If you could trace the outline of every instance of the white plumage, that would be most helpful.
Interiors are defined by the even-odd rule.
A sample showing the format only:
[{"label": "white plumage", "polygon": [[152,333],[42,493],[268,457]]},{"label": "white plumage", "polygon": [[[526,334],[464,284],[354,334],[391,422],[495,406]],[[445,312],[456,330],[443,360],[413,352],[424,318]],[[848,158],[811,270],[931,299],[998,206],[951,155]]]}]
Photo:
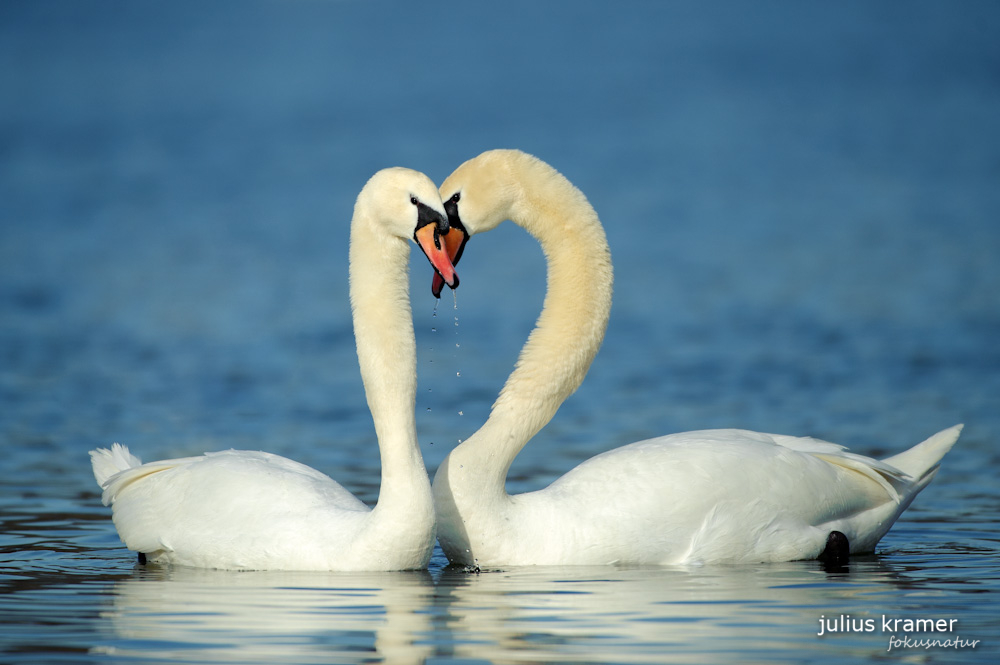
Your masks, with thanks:
[{"label": "white plumage", "polygon": [[420,453],[415,426],[416,355],[408,292],[409,239],[415,236],[433,264],[452,285],[455,279],[449,259],[438,248],[437,235],[446,229],[446,215],[435,186],[425,175],[397,167],[376,173],[359,194],[351,227],[350,267],[351,297],[358,354],[368,402],[373,416],[382,462],[382,482],[378,503],[372,510],[328,476],[302,464],[270,453],[234,450],[143,464],[121,444],[91,452],[93,470],[123,543],[152,562],[227,569],[316,570],[392,570],[425,568],[433,549],[435,521],[429,481]]},{"label": "white plumage", "polygon": [[451,561],[470,565],[744,563],[814,558],[824,552],[831,531],[846,534],[852,553],[869,552],[934,475],[939,462],[957,440],[962,426],[948,428],[908,451],[881,461],[847,452],[843,447],[818,440],[729,429],[679,433],[632,444],[590,458],[542,490],[511,496],[504,489],[508,470],[517,453],[552,417],[562,402],[580,385],[602,341],[610,311],[613,278],[610,253],[600,221],[583,194],[546,163],[518,151],[501,150],[484,153],[460,166],[441,186],[442,199],[453,203],[469,234],[488,231],[509,218],[539,240],[548,261],[548,287],[542,312],[485,425],[449,454],[435,476],[433,485],[440,543]]}]

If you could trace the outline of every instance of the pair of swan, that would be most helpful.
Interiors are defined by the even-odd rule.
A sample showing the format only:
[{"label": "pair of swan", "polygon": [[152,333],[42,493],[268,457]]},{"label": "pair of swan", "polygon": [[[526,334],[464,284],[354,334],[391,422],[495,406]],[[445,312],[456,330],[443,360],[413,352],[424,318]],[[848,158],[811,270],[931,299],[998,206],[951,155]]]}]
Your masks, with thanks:
[{"label": "pair of swan", "polygon": [[[517,150],[488,151],[460,166],[437,191],[418,173],[397,169],[377,173],[360,193],[351,230],[351,297],[359,359],[382,456],[382,483],[378,502],[372,511],[327,476],[287,459],[265,453],[231,451],[143,465],[122,446],[91,452],[95,474],[123,541],[143,559],[207,567],[354,570],[423,568],[431,555],[435,534],[451,562],[470,565],[739,563],[833,557],[870,551],[930,479],[960,434],[961,425],[943,431],[907,451],[880,461],[847,452],[843,447],[814,439],[732,430],[687,432],[636,443],[594,456],[540,491],[510,496],[504,482],[513,459],[581,383],[603,339],[609,315],[613,282],[610,254],[601,223],[584,195],[548,164]],[[491,230],[509,218],[540,241],[548,263],[548,285],[543,310],[484,426],[449,453],[430,484],[419,453],[414,426],[415,353],[406,282],[407,238],[415,235],[435,269],[433,292],[458,285],[454,270],[469,236]]]}]

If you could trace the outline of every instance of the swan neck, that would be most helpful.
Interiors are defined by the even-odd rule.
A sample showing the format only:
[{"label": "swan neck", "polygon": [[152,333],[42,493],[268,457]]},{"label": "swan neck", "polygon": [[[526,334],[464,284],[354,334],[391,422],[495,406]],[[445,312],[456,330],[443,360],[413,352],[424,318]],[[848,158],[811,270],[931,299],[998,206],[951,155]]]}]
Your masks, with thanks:
[{"label": "swan neck", "polygon": [[380,450],[382,479],[377,508],[381,512],[395,512],[394,506],[414,506],[420,504],[420,491],[428,482],[417,439],[414,413],[416,389],[416,352],[409,297],[408,261],[410,249],[407,241],[380,230],[366,210],[356,210],[351,229],[350,258],[350,294],[357,353],[368,406],[371,412]]},{"label": "swan neck", "polygon": [[[542,311],[521,352],[515,369],[508,378],[485,425],[461,446],[478,460],[487,460],[490,475],[502,485],[513,460],[528,441],[551,420],[564,400],[579,387],[602,343],[610,312],[613,283],[613,272],[608,244],[597,214],[584,195],[559,173],[543,162],[533,159],[516,162],[512,177],[517,186],[506,216],[539,240],[547,261],[547,288]],[[460,458],[467,453],[456,450]]]}]

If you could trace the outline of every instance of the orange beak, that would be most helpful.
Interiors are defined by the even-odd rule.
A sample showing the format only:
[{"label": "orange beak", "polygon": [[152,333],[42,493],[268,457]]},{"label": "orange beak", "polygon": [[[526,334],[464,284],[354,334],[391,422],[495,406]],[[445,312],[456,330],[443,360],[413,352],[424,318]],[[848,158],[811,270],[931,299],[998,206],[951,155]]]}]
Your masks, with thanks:
[{"label": "orange beak", "polygon": [[[453,223],[447,233],[441,237],[444,241],[444,250],[448,255],[450,264],[453,266],[457,264],[460,259],[469,236],[465,229],[460,223]],[[432,279],[432,293],[436,298],[440,298],[440,294],[446,282],[441,272],[436,271]],[[449,285],[454,290],[457,285],[457,276],[455,286]]]},{"label": "orange beak", "polygon": [[436,224],[430,223],[422,226],[414,233],[414,239],[422,250],[435,270],[435,284],[439,279],[443,287],[444,283],[454,290],[459,284],[459,279],[455,270],[447,242],[443,246],[441,241],[443,237],[439,232]]}]

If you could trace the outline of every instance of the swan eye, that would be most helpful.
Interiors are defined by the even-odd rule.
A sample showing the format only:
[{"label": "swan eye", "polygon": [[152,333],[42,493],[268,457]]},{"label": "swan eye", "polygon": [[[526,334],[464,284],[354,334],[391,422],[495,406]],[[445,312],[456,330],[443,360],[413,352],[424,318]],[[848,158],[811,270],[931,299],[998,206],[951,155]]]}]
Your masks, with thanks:
[{"label": "swan eye", "polygon": [[456,192],[450,199],[450,201],[454,203],[458,203],[460,199],[461,195],[460,192]]},{"label": "swan eye", "polygon": [[418,200],[415,196],[411,196],[410,199],[411,204],[416,205],[418,205]]}]

